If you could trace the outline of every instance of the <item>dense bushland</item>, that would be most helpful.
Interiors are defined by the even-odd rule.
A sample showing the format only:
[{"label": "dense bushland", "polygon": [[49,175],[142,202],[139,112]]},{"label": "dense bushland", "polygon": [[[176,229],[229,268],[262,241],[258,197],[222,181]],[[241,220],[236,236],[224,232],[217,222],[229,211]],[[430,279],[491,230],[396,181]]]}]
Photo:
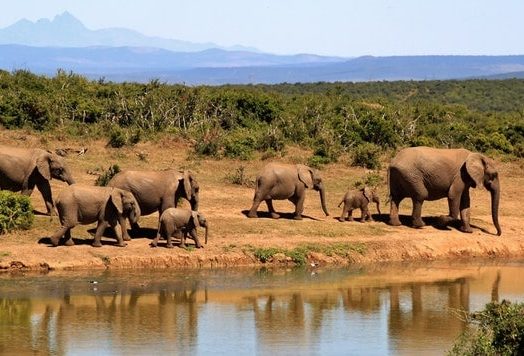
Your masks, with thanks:
[{"label": "dense bushland", "polygon": [[347,163],[376,168],[380,163],[378,157],[386,150],[401,146],[424,145],[439,147],[464,147],[483,152],[497,152],[524,157],[524,80],[491,80],[349,83],[332,83],[196,87],[163,84],[155,80],[146,84],[91,81],[79,75],[60,71],[53,77],[38,76],[24,70],[12,72],[0,71],[0,124],[7,128],[29,128],[40,131],[55,130],[64,135],[87,137],[107,136],[108,144],[114,147],[133,144],[159,133],[172,133],[192,142],[195,153],[208,156],[251,159],[258,150],[268,157],[284,151],[287,144],[296,144],[312,149],[311,165],[322,165],[346,157]]}]

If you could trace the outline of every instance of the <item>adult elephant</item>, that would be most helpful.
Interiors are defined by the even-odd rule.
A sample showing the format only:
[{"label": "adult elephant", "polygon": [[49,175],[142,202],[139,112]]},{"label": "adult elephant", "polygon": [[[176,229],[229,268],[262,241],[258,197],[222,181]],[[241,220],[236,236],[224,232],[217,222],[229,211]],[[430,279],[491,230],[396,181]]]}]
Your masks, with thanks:
[{"label": "adult elephant", "polygon": [[63,158],[54,153],[40,149],[36,149],[18,148],[6,146],[0,146],[0,189],[8,190],[16,192],[20,191],[25,195],[31,195],[35,185],[41,193],[45,203],[48,215],[55,215],[55,210],[49,181],[53,178],[63,181],[69,184],[73,184],[74,180]]},{"label": "adult elephant", "polygon": [[400,225],[398,210],[400,202],[405,198],[411,198],[413,202],[413,210],[412,214],[414,227],[422,227],[424,224],[421,218],[422,203],[426,200],[435,200],[447,197],[449,208],[449,215],[443,218],[448,222],[460,216],[462,223],[460,230],[464,232],[472,232],[470,224],[470,200],[469,189],[483,185],[491,194],[491,214],[498,236],[502,233],[498,219],[498,212],[500,196],[500,185],[497,171],[492,160],[484,155],[464,149],[441,149],[425,147],[414,147],[401,150],[391,161],[388,172],[391,207],[389,224],[394,225]]},{"label": "adult elephant", "polygon": [[272,218],[280,218],[273,208],[272,199],[281,200],[287,199],[295,205],[294,219],[301,220],[304,207],[304,202],[307,188],[312,188],[319,192],[320,196],[322,209],[326,215],[329,215],[326,207],[325,192],[324,186],[321,178],[317,171],[305,165],[292,165],[273,163],[266,165],[257,177],[256,182],[256,188],[252,206],[247,216],[253,218],[257,217],[257,210],[261,202],[265,201]]},{"label": "adult elephant", "polygon": [[[158,211],[160,216],[166,208],[176,207],[178,199],[183,198],[188,200],[191,206],[191,210],[198,211],[199,199],[199,186],[197,181],[192,172],[187,171],[180,172],[176,170],[154,171],[142,171],[126,170],[117,174],[108,182],[108,186],[119,188],[132,192],[138,203],[141,211],[142,216],[148,215]],[[125,235],[124,239],[129,240],[129,236]]]}]

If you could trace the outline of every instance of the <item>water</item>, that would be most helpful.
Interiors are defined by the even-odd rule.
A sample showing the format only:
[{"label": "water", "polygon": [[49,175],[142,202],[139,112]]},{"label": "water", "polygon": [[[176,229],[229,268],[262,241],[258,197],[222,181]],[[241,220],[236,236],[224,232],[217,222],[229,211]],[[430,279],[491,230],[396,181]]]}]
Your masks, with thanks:
[{"label": "water", "polygon": [[422,266],[386,266],[341,269],[313,268],[294,270],[264,270],[256,269],[205,271],[200,270],[172,271],[64,272],[45,275],[0,275],[0,354],[72,354],[76,355],[147,354],[222,354],[277,355],[281,354],[326,355],[443,354],[450,348],[454,340],[466,327],[459,316],[461,310],[476,311],[493,299],[524,301],[524,262],[499,263],[491,261],[477,264],[436,263]]}]

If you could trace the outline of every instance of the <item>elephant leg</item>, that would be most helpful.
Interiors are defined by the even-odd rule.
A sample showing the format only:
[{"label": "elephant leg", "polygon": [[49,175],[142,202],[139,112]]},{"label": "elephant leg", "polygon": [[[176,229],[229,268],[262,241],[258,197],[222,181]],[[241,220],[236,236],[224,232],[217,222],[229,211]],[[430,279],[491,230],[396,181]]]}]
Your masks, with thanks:
[{"label": "elephant leg", "polygon": [[362,208],[361,211],[361,222],[369,221],[371,220],[371,216],[370,212],[368,208]]},{"label": "elephant leg", "polygon": [[172,238],[175,233],[179,234],[177,233],[180,231],[176,229],[172,226],[169,225],[165,227],[165,234],[167,242],[166,245],[167,248],[174,248],[174,246],[172,243]]},{"label": "elephant leg", "polygon": [[462,195],[461,197],[460,204],[460,216],[462,221],[462,225],[460,229],[461,231],[469,233],[472,233],[473,231],[470,225],[470,201],[469,190],[465,190]]},{"label": "elephant leg", "polygon": [[121,217],[123,216],[119,216],[118,219],[118,223],[120,224],[122,235],[123,240],[126,241],[130,241],[131,239],[127,230],[126,220],[128,219]]},{"label": "elephant leg", "polygon": [[179,245],[179,247],[184,248],[186,248],[185,240],[187,235],[187,231],[183,230],[185,231],[182,231],[181,236],[181,241]]},{"label": "elephant leg", "polygon": [[64,245],[67,246],[74,246],[75,244],[72,238],[71,233],[71,229],[69,229],[65,232],[64,237]]},{"label": "elephant leg", "polygon": [[348,215],[346,219],[348,221],[353,221],[353,215],[352,217],[353,211],[353,209],[348,209]]},{"label": "elephant leg", "polygon": [[109,223],[113,230],[116,236],[117,240],[117,246],[122,247],[128,246],[127,245],[127,244],[123,239],[125,227],[125,219],[121,219],[124,220],[124,225],[120,225],[120,229],[117,228],[119,224],[117,220],[115,219]]},{"label": "elephant leg", "polygon": [[203,248],[203,246],[200,242],[198,238],[197,232],[195,228],[193,228],[189,233],[191,237],[195,242],[196,249],[197,248]]},{"label": "elephant leg", "polygon": [[102,247],[101,240],[101,238],[104,232],[108,225],[109,225],[107,221],[99,221],[97,227],[92,245],[94,247]]},{"label": "elephant leg", "polygon": [[57,246],[58,246],[60,240],[65,234],[67,232],[72,228],[67,226],[63,226],[53,234],[50,238],[52,245],[56,247]]},{"label": "elephant leg", "polygon": [[459,214],[460,210],[460,199],[459,199],[455,197],[448,197],[448,202],[449,214],[447,215],[440,216],[440,224],[444,225],[445,226],[452,222],[454,220],[458,219]]},{"label": "elephant leg", "polygon": [[305,193],[304,191],[302,194],[297,196],[289,200],[291,201],[295,204],[295,208],[294,219],[297,220],[302,220],[302,214],[304,209]]},{"label": "elephant leg", "polygon": [[257,191],[254,196],[252,205],[247,216],[249,217],[247,218],[255,218],[258,216],[257,213],[258,208],[262,200],[261,196],[263,195],[261,194]]},{"label": "elephant leg", "polygon": [[52,216],[56,215],[55,209],[52,197],[51,187],[50,186],[49,181],[46,180],[42,183],[37,185],[38,188],[45,202],[48,216]]},{"label": "elephant leg", "polygon": [[348,209],[347,204],[344,203],[344,207],[343,208],[340,216],[338,220],[341,222],[344,222],[347,214],[348,214]]},{"label": "elephant leg", "polygon": [[272,199],[266,199],[265,201],[269,212],[271,217],[275,219],[278,219],[280,216],[275,210],[273,206]]},{"label": "elephant leg", "polygon": [[402,200],[402,198],[393,197],[391,198],[390,207],[390,218],[388,224],[394,226],[400,226],[401,224],[399,217],[399,205]]},{"label": "elephant leg", "polygon": [[420,228],[426,225],[425,224],[424,222],[423,222],[421,217],[423,200],[418,200],[412,199],[413,205],[412,216],[412,220],[413,218],[412,224],[414,228]]}]

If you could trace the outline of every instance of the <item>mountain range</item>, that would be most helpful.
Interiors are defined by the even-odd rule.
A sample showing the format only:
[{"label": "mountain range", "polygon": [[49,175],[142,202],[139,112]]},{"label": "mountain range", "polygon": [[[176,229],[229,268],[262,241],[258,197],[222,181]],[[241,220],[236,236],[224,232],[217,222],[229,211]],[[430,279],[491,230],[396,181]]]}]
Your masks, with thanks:
[{"label": "mountain range", "polygon": [[180,40],[146,36],[132,30],[119,28],[89,30],[77,19],[67,12],[57,16],[53,20],[41,19],[35,22],[22,20],[0,30],[0,68],[6,70],[26,69],[39,74],[53,75],[60,69],[85,75],[93,79],[103,78],[115,81],[148,81],[155,78],[169,83],[204,84],[225,84],[314,82],[400,80],[420,80],[482,78],[498,78],[524,77],[524,55],[510,56],[405,56],[377,57],[367,56],[355,58],[331,57],[311,54],[277,55],[262,52],[253,48],[238,46],[224,48],[212,43],[194,43]]}]

